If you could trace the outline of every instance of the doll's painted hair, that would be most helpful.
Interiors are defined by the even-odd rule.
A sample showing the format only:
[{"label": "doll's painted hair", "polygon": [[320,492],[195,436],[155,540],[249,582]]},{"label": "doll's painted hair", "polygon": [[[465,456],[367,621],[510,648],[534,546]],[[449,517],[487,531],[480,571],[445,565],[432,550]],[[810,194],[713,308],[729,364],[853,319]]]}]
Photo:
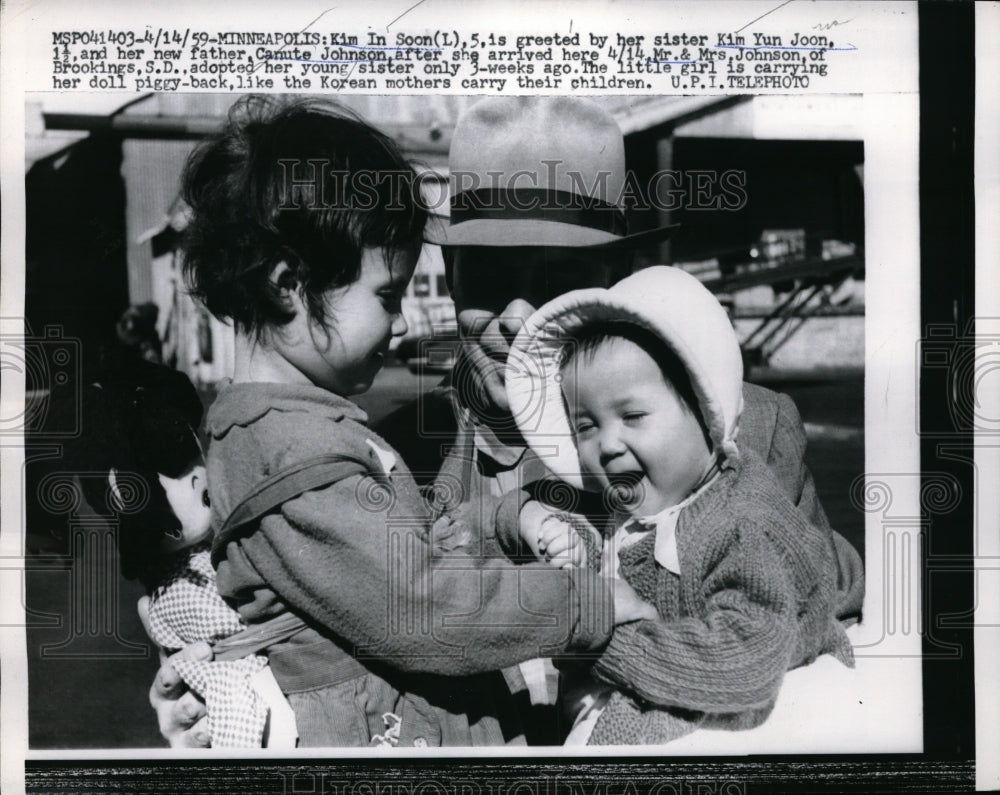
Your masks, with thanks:
[{"label": "doll's painted hair", "polygon": [[[325,320],[324,294],[329,289],[348,285],[359,277],[363,249],[381,247],[390,265],[400,257],[415,261],[421,248],[427,211],[419,197],[419,177],[392,140],[341,107],[327,101],[309,100],[288,101],[256,96],[237,101],[221,134],[203,143],[190,157],[183,174],[183,198],[192,211],[184,242],[184,269],[190,291],[218,318],[232,321],[236,329],[258,338],[267,326],[282,326],[293,317],[280,302],[281,288],[294,284],[301,288],[311,318],[322,324]],[[288,264],[287,282],[272,284],[271,271],[280,261]]]}]

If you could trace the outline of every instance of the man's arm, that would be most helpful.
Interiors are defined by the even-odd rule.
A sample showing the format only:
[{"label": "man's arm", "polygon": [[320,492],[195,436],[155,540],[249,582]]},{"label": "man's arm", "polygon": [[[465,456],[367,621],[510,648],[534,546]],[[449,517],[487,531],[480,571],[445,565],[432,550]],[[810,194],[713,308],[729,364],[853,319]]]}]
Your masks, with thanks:
[{"label": "man's arm", "polygon": [[807,442],[804,426],[799,413],[793,401],[787,394],[775,393],[777,398],[777,419],[767,464],[774,470],[788,469],[788,489],[799,492],[794,502],[813,525],[822,528],[830,528],[830,523],[820,503],[812,475],[805,463],[805,454]]},{"label": "man's arm", "polygon": [[424,487],[433,482],[443,463],[446,449],[454,443],[458,428],[446,386],[439,386],[407,403],[372,425],[372,429],[398,452],[420,486]]}]

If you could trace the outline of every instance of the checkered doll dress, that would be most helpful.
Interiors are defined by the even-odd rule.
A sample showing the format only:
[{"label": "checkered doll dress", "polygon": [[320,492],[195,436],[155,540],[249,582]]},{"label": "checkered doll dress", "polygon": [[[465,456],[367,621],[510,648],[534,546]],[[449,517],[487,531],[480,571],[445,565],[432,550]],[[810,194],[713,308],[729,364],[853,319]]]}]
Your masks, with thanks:
[{"label": "checkered doll dress", "polygon": [[[203,544],[187,549],[170,568],[162,582],[150,596],[149,620],[153,640],[169,652],[176,651],[193,642],[204,641],[211,643],[239,632],[247,628],[236,611],[227,605],[217,592],[215,572],[211,564],[209,544]],[[261,747],[268,713],[267,706],[250,681],[251,676],[267,666],[267,659],[258,654],[231,661],[176,660],[172,665],[188,686],[205,700],[213,747]]]}]

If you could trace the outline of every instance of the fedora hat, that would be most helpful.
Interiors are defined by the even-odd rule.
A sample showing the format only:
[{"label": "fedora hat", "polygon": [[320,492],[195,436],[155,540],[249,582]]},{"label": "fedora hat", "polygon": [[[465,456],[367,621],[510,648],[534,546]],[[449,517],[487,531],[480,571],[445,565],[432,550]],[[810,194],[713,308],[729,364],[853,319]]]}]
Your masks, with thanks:
[{"label": "fedora hat", "polygon": [[448,225],[429,230],[428,239],[442,245],[485,246],[637,247],[666,239],[677,225],[672,225],[629,235],[621,198],[627,184],[623,134],[612,116],[597,104],[584,98],[548,97],[493,97],[474,104],[457,122],[449,154],[451,207]]}]

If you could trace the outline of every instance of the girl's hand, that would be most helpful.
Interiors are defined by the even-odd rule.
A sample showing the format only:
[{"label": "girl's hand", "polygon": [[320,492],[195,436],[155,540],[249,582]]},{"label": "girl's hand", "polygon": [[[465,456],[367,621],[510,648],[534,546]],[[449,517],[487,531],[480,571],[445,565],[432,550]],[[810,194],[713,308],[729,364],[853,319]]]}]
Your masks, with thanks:
[{"label": "girl's hand", "polygon": [[[207,711],[204,701],[189,690],[170,662],[173,658],[212,660],[212,649],[206,642],[192,644],[168,658],[160,651],[161,666],[150,689],[149,700],[156,713],[160,732],[171,747],[210,747],[211,739],[208,728]],[[138,612],[146,632],[152,638],[149,623],[149,596],[139,599]]]},{"label": "girl's hand", "polygon": [[658,613],[653,605],[642,600],[631,586],[621,578],[613,578],[614,590],[614,623],[617,625],[643,619],[654,620],[658,619]]},{"label": "girl's hand", "polygon": [[434,521],[431,528],[431,546],[437,552],[446,553],[468,547],[472,538],[471,530],[465,522],[453,516],[446,514]]}]

